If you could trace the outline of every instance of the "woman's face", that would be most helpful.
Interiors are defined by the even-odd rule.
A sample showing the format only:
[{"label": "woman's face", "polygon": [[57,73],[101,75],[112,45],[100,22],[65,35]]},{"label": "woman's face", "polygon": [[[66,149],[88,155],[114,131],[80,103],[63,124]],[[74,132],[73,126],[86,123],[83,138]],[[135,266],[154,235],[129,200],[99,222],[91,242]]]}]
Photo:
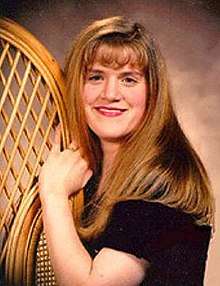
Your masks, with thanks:
[{"label": "woman's face", "polygon": [[128,64],[127,64],[122,67],[115,69],[103,65],[97,62],[95,62],[86,76],[83,92],[83,96],[86,118],[88,125],[100,139],[103,144],[105,141],[112,142],[117,142],[134,130],[138,125],[143,117],[146,107],[147,83],[143,71]]}]

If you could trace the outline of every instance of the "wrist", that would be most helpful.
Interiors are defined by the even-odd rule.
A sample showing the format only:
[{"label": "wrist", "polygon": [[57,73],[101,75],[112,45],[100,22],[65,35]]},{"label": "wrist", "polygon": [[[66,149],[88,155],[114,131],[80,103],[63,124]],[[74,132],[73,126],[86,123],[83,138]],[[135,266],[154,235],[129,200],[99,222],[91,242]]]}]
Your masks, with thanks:
[{"label": "wrist", "polygon": [[68,201],[68,195],[66,193],[64,188],[60,187],[61,188],[57,187],[55,188],[57,189],[53,189],[53,191],[45,189],[40,189],[40,199],[42,203],[50,203],[64,202]]}]

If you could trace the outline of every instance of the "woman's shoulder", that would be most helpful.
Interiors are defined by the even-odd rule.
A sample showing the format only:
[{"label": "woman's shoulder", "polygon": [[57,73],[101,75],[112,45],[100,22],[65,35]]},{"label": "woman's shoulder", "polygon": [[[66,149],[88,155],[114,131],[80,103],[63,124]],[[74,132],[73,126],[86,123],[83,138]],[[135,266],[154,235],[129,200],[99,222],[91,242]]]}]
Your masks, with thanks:
[{"label": "woman's shoulder", "polygon": [[192,216],[178,209],[167,206],[161,203],[141,200],[129,200],[116,203],[109,218],[107,225],[103,233],[95,240],[93,245],[95,249],[100,249],[103,247],[107,247],[131,253],[139,257],[145,258],[149,261],[154,261],[156,255],[160,253],[164,253],[167,249],[171,249],[177,245],[181,246],[181,249],[192,249],[196,248],[201,253],[202,249],[207,249],[210,237],[210,227],[196,225]]},{"label": "woman's shoulder", "polygon": [[156,233],[161,232],[166,232],[170,230],[180,232],[190,233],[191,236],[203,232],[209,236],[211,229],[209,225],[198,226],[195,222],[195,218],[191,215],[178,208],[168,206],[164,204],[158,202],[154,202],[141,200],[129,200],[125,201],[121,201],[115,204],[111,217],[111,222],[117,222],[117,224],[123,223],[127,223],[128,227],[130,225],[134,228],[142,229],[146,231],[149,230],[151,233],[155,231]]},{"label": "woman's shoulder", "polygon": [[113,214],[117,215],[118,214],[130,216],[132,213],[132,217],[136,217],[135,218],[139,217],[143,219],[145,218],[149,219],[151,218],[156,219],[168,220],[166,219],[172,218],[172,223],[174,218],[178,220],[183,221],[193,222],[193,217],[190,215],[184,212],[180,209],[168,206],[159,202],[148,201],[142,200],[127,200],[125,201],[121,201],[116,203],[113,210]]}]

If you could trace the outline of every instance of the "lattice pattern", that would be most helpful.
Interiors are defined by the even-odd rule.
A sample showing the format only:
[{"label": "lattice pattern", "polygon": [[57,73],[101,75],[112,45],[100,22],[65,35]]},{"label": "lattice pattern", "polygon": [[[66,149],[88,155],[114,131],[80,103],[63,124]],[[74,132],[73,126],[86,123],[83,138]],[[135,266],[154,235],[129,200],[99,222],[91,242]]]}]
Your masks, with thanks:
[{"label": "lattice pattern", "polygon": [[35,278],[35,285],[38,286],[42,286],[40,285],[47,286],[52,286],[56,285],[55,277],[54,274],[49,257],[49,256],[46,243],[45,234],[41,233],[39,241],[37,246],[36,259]]},{"label": "lattice pattern", "polygon": [[0,43],[0,246],[1,260],[3,259],[7,244],[6,239],[10,231],[10,228],[25,190],[29,190],[36,180],[38,175],[40,166],[45,159],[51,144],[50,139],[53,135],[53,127],[57,113],[57,109],[53,101],[53,96],[45,80],[42,75],[26,55],[15,46],[1,38]]}]

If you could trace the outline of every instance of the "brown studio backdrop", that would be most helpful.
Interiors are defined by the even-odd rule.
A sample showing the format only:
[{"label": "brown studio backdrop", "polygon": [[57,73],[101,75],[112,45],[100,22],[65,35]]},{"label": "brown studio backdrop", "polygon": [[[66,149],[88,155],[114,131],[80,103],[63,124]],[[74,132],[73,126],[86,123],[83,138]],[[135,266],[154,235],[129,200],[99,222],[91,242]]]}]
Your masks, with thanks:
[{"label": "brown studio backdrop", "polygon": [[169,0],[153,1],[139,0],[97,1],[93,0],[83,1],[66,0],[58,1],[6,1],[2,0],[0,4],[0,11],[1,15],[10,17],[25,27],[37,37],[49,50],[63,67],[65,54],[70,46],[71,41],[79,30],[94,19],[116,15],[124,15],[141,22],[159,39],[160,46],[167,63],[172,95],[178,116],[186,133],[206,166],[211,179],[216,199],[216,231],[211,243],[208,260],[205,281],[206,286],[218,286],[220,278],[218,267],[220,260],[220,233],[219,228],[220,224],[219,215],[220,196],[218,191],[220,184],[218,173],[220,169],[220,130],[219,126],[220,118],[220,98],[219,94],[220,86],[220,4],[216,1],[203,1],[195,0],[173,1]]}]

